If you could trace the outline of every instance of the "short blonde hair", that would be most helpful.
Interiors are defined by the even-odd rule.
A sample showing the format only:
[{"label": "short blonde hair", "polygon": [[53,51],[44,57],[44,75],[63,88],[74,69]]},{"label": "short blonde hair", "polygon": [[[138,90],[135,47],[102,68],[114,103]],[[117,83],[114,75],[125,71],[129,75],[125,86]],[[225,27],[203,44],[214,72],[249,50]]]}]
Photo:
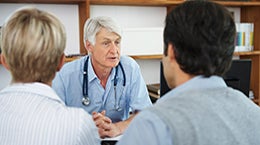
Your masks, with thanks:
[{"label": "short blonde hair", "polygon": [[66,36],[64,27],[60,21],[53,15],[44,11],[33,8],[23,8],[13,13],[3,26],[2,35],[2,54],[5,58],[6,62],[9,67],[14,82],[50,82],[54,77],[61,59],[60,59],[64,52],[65,47],[66,43]]}]

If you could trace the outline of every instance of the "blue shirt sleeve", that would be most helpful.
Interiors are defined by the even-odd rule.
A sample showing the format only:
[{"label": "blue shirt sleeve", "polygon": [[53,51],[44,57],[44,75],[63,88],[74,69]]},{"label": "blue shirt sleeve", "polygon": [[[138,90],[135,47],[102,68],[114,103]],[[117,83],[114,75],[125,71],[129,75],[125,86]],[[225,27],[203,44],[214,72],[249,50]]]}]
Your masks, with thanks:
[{"label": "blue shirt sleeve", "polygon": [[56,73],[56,75],[52,83],[52,87],[55,91],[57,94],[61,99],[62,100],[65,102],[65,91],[64,91],[65,89],[63,84],[64,84],[60,73]]},{"label": "blue shirt sleeve", "polygon": [[129,57],[122,57],[121,60],[126,72],[126,76],[129,77],[129,80],[127,79],[130,86],[129,86],[130,88],[127,94],[129,95],[130,101],[129,105],[132,110],[132,111],[137,110],[141,110],[152,105],[148,92],[145,81],[144,80],[141,73],[140,68],[136,61]]},{"label": "blue shirt sleeve", "polygon": [[153,113],[147,111],[143,112],[141,111],[133,120],[130,124],[126,131],[124,133],[122,137],[118,142],[117,145],[173,145],[172,138],[170,135],[169,129],[168,128],[160,118]]}]

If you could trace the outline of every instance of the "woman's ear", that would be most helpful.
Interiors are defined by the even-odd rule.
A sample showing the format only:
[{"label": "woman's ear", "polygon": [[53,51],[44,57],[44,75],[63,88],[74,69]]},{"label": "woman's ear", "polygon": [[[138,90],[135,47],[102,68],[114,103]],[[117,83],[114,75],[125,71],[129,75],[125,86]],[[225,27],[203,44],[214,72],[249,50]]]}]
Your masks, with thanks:
[{"label": "woman's ear", "polygon": [[6,62],[5,57],[1,54],[0,53],[0,57],[2,65],[8,70],[9,70],[9,67],[7,63]]}]

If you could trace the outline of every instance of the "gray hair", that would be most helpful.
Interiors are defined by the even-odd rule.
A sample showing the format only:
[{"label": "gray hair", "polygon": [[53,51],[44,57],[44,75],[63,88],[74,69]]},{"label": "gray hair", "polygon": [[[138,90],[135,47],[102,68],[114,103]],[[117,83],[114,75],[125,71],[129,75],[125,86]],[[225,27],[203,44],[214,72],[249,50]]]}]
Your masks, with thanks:
[{"label": "gray hair", "polygon": [[86,46],[86,41],[88,41],[93,45],[95,45],[96,38],[96,34],[100,31],[101,28],[104,28],[110,31],[115,33],[121,37],[121,31],[120,27],[116,24],[114,20],[109,17],[104,16],[100,16],[98,17],[90,18],[85,22],[84,29],[84,36],[83,40],[85,48]]}]

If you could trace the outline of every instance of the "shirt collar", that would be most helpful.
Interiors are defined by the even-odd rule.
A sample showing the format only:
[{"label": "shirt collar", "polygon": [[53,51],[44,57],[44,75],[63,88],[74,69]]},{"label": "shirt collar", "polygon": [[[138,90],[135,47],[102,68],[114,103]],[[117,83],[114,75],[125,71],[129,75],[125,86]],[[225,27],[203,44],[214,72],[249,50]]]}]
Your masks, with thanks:
[{"label": "shirt collar", "polygon": [[14,83],[12,84],[3,91],[14,91],[29,92],[31,93],[40,95],[57,101],[63,104],[64,104],[64,103],[56,93],[51,87],[45,84],[37,82],[32,82],[34,83]]},{"label": "shirt collar", "polygon": [[[98,78],[94,71],[92,64],[91,55],[87,56],[89,57],[88,66],[88,78],[89,80],[88,81],[89,83],[95,79],[99,79]],[[116,71],[115,66],[112,70],[112,71],[109,77],[109,81],[111,79],[114,79],[115,73],[115,69]]]},{"label": "shirt collar", "polygon": [[176,95],[180,93],[184,92],[188,90],[208,89],[218,87],[227,87],[227,86],[222,77],[216,76],[212,76],[208,78],[204,77],[201,75],[195,77],[190,80],[179,86],[178,86],[167,93],[160,99],[157,101],[162,101],[168,98]]}]

